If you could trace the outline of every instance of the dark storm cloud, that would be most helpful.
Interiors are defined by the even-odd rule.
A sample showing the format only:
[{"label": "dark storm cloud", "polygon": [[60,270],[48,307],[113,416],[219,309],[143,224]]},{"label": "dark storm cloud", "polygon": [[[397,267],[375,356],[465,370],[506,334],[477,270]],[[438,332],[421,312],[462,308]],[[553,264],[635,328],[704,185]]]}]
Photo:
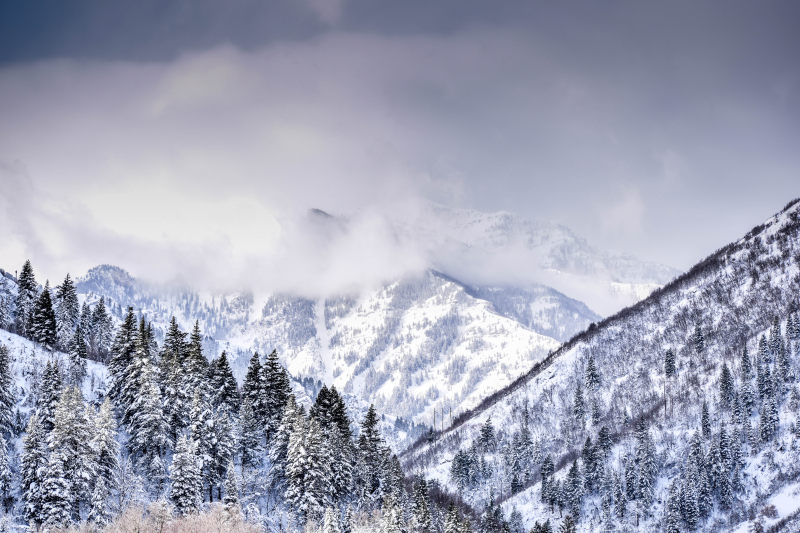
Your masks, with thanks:
[{"label": "dark storm cloud", "polygon": [[[798,193],[800,154],[799,4],[795,2],[396,2],[309,0],[301,2],[4,2],[0,11],[0,159],[42,189],[91,198],[100,191],[146,183],[187,206],[208,207],[221,188],[233,214],[244,197],[269,212],[256,222],[268,226],[280,210],[321,207],[344,213],[387,210],[387,197],[407,205],[425,197],[486,210],[504,209],[566,223],[600,244],[682,267],[747,230]],[[257,254],[256,236],[236,240],[237,226],[225,224],[214,240],[232,242],[232,249]],[[137,238],[136,231],[114,220],[109,226],[119,234]],[[114,210],[90,209],[101,224]],[[148,231],[171,222],[162,214],[148,227]],[[194,196],[179,193],[187,187],[198,189]]]}]

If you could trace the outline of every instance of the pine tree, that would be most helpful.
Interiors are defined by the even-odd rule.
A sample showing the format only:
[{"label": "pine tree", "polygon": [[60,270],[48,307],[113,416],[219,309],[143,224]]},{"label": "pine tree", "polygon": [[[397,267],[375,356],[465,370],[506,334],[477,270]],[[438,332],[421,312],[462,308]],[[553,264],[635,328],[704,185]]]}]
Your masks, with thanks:
[{"label": "pine tree", "polygon": [[239,486],[236,475],[235,466],[232,459],[230,460],[227,466],[224,485],[225,495],[222,501],[228,509],[239,506]]},{"label": "pine tree", "polygon": [[596,391],[599,387],[601,383],[601,380],[599,372],[595,364],[594,358],[591,353],[588,358],[587,365],[585,371],[585,386],[588,391]]},{"label": "pine tree", "polygon": [[171,490],[171,498],[180,516],[195,512],[198,508],[201,500],[202,480],[200,463],[197,457],[195,444],[186,435],[181,435],[176,443],[171,470],[172,485]]},{"label": "pine tree", "polygon": [[213,460],[211,453],[214,438],[213,427],[214,423],[213,418],[213,414],[210,406],[196,389],[194,396],[190,416],[190,435],[195,447],[196,458],[201,472],[201,486],[206,483],[211,481],[212,476]]},{"label": "pine tree", "polygon": [[[63,481],[53,482],[51,489],[67,491],[61,495],[55,496],[49,493],[44,496],[46,501],[49,497],[53,502],[53,514],[60,520],[62,503],[60,498],[65,497],[70,506],[70,514],[73,520],[79,521],[81,504],[89,504],[91,497],[91,490],[96,474],[95,451],[91,448],[92,423],[86,406],[79,390],[74,387],[66,387],[62,393],[55,411],[55,424],[48,437],[48,444],[50,452],[50,462],[48,468],[52,468],[56,472],[62,471],[68,477]],[[48,476],[57,475],[51,472]],[[52,514],[48,511],[48,517]]]},{"label": "pine tree", "polygon": [[156,369],[149,359],[140,357],[138,362],[142,365],[138,378],[138,391],[134,396],[125,399],[126,403],[130,402],[126,411],[127,428],[130,436],[128,446],[131,455],[147,474],[148,478],[158,486],[163,480],[164,471],[162,460],[165,454],[170,447],[169,428],[164,414],[161,393],[155,374]]},{"label": "pine tree", "polygon": [[665,533],[681,533],[680,492],[677,482],[673,482],[670,486],[664,512],[664,527]]},{"label": "pine tree", "polygon": [[694,347],[695,352],[699,355],[701,355],[705,352],[706,346],[705,337],[701,328],[700,324],[696,324],[692,340]]},{"label": "pine tree", "polygon": [[341,525],[338,511],[331,507],[327,507],[323,519],[322,529],[321,533],[342,533]]},{"label": "pine tree", "polygon": [[576,420],[582,424],[586,413],[585,408],[583,393],[580,382],[575,389],[573,404],[573,409],[572,413]]},{"label": "pine tree", "polygon": [[14,420],[14,415],[13,411],[16,403],[13,380],[11,375],[10,358],[8,348],[4,345],[0,344],[0,435],[9,434],[13,428]]},{"label": "pine tree", "polygon": [[15,303],[16,314],[15,321],[16,332],[21,335],[30,338],[32,337],[32,320],[34,312],[34,308],[38,298],[38,288],[30,261],[27,259],[23,266],[17,281],[18,287],[18,292]]},{"label": "pine tree", "polygon": [[445,518],[444,527],[444,533],[459,533],[461,528],[460,521],[455,506],[451,503],[448,508]]},{"label": "pine tree", "polygon": [[741,362],[740,369],[742,374],[742,378],[746,380],[750,380],[752,373],[752,364],[747,349],[746,345],[742,349]]},{"label": "pine tree", "polygon": [[567,493],[567,503],[572,514],[578,517],[580,517],[583,498],[583,485],[580,472],[576,461],[574,461],[567,475],[565,489]]},{"label": "pine tree", "polygon": [[413,514],[414,522],[414,530],[421,533],[433,533],[433,526],[431,516],[427,483],[424,478],[419,478],[416,482],[414,488]]},{"label": "pine tree", "polygon": [[100,407],[95,417],[93,428],[94,432],[91,445],[95,455],[95,470],[96,480],[104,482],[106,491],[110,489],[113,485],[114,472],[119,468],[118,458],[119,454],[119,444],[116,438],[117,434],[117,428],[110,401],[106,399]]},{"label": "pine tree", "polygon": [[569,514],[565,516],[559,529],[559,533],[576,533],[576,524],[575,519]]},{"label": "pine tree", "polygon": [[129,379],[136,352],[139,346],[138,337],[139,331],[132,307],[128,307],[126,316],[118,330],[112,346],[108,368],[111,380],[111,385],[108,392],[108,396],[120,413],[125,413],[128,406],[123,395],[123,387],[128,387],[136,391]]},{"label": "pine tree", "polygon": [[239,413],[239,449],[241,456],[241,460],[243,468],[253,468],[259,465],[261,456],[263,452],[263,432],[256,422],[252,408],[249,399],[246,398],[242,401]]},{"label": "pine tree", "polygon": [[55,410],[61,395],[63,384],[60,372],[56,363],[52,361],[48,361],[43,372],[38,401],[37,402],[37,411],[45,431],[49,433],[52,429],[55,423]]},{"label": "pine tree", "polygon": [[55,300],[56,322],[56,332],[57,344],[62,350],[66,350],[70,349],[80,316],[80,311],[78,299],[75,287],[68,273],[61,285],[56,288]]},{"label": "pine tree", "polygon": [[104,478],[100,477],[96,482],[92,494],[90,512],[89,510],[88,521],[99,526],[104,526],[110,522],[112,515],[109,505],[110,491],[108,487],[108,483]]},{"label": "pine tree", "polygon": [[46,349],[52,351],[56,349],[56,321],[50,293],[49,283],[47,281],[43,290],[36,301],[31,322],[31,328],[32,339]]},{"label": "pine tree", "polygon": [[777,431],[779,422],[777,407],[774,397],[768,396],[762,405],[760,420],[760,435],[762,442],[766,442],[770,441]]},{"label": "pine tree", "polygon": [[11,329],[13,322],[13,317],[10,302],[10,298],[0,294],[0,329]]},{"label": "pine tree", "polygon": [[248,369],[243,382],[241,396],[243,402],[247,402],[250,406],[257,423],[265,432],[267,415],[266,396],[264,385],[263,372],[258,353],[256,351],[251,358],[249,364]]},{"label": "pine tree", "polygon": [[239,403],[239,396],[237,384],[227,359],[226,351],[223,351],[219,357],[210,365],[210,384],[212,391],[212,406],[216,408],[222,408],[231,414],[236,414]]},{"label": "pine tree", "polygon": [[[95,306],[91,314],[89,329],[90,334],[88,339],[90,355],[98,361],[105,362],[112,346],[113,327],[112,319],[106,308],[104,297],[101,297]],[[132,315],[132,308],[127,311]]]},{"label": "pine tree", "polygon": [[13,498],[13,477],[11,467],[11,463],[9,451],[5,438],[0,433],[0,502],[5,513],[9,512],[12,506]]},{"label": "pine tree", "polygon": [[50,452],[45,475],[43,481],[41,495],[43,521],[48,527],[57,528],[69,526],[72,521],[72,511],[74,494],[67,475],[68,470],[65,466],[65,457],[58,450]]},{"label": "pine tree", "polygon": [[676,372],[676,360],[674,352],[670,349],[668,349],[665,354],[664,365],[664,372],[666,378],[671,378],[675,376]]},{"label": "pine tree", "polygon": [[655,461],[655,447],[648,431],[643,427],[637,436],[636,462],[639,468],[637,479],[638,483],[637,490],[637,497],[643,509],[646,511],[650,508],[654,495],[656,478],[658,470]]},{"label": "pine tree", "polygon": [[43,506],[43,486],[48,463],[48,453],[46,432],[36,412],[30,418],[23,441],[23,451],[21,459],[21,490],[23,499],[25,503],[24,510],[25,519],[31,524],[38,526],[46,521]]},{"label": "pine tree", "polygon": [[262,390],[265,413],[265,419],[266,437],[268,442],[272,439],[272,435],[276,432],[282,416],[288,397],[291,393],[290,381],[287,372],[280,363],[278,358],[277,351],[273,350],[267,357],[263,369],[263,386]]},{"label": "pine tree", "polygon": [[215,485],[218,489],[218,499],[221,498],[222,484],[224,480],[228,465],[232,459],[236,446],[233,424],[229,412],[224,407],[215,411],[212,416],[211,438],[208,453],[210,460],[208,468],[209,500],[213,502],[213,495],[212,490]]},{"label": "pine tree", "polygon": [[701,426],[703,437],[707,439],[710,438],[711,432],[711,428],[709,412],[707,403],[704,399],[702,406],[701,421]]},{"label": "pine tree", "polygon": [[480,429],[479,440],[480,448],[485,452],[489,452],[493,450],[496,443],[495,432],[490,416],[484,423]]},{"label": "pine tree", "polygon": [[87,348],[80,329],[76,329],[69,345],[69,383],[80,388],[83,381],[86,376],[87,368]]},{"label": "pine tree", "polygon": [[361,427],[358,444],[360,469],[359,475],[360,479],[358,485],[363,492],[362,497],[366,502],[376,503],[380,497],[381,461],[381,454],[382,441],[378,428],[378,418],[374,406],[370,405]]},{"label": "pine tree", "polygon": [[622,481],[618,475],[615,475],[614,480],[614,508],[616,516],[620,519],[624,518],[626,512],[627,498],[624,490]]},{"label": "pine tree", "polygon": [[730,408],[733,399],[734,391],[734,386],[732,376],[726,362],[724,364],[721,372],[720,381],[720,399],[722,403],[726,408]]},{"label": "pine tree", "polygon": [[295,422],[298,418],[303,416],[301,411],[297,406],[294,397],[290,396],[289,400],[285,408],[281,423],[269,446],[269,454],[272,467],[270,473],[270,485],[273,491],[277,493],[282,493],[286,484],[288,452],[291,435],[295,426]]},{"label": "pine tree", "polygon": [[188,380],[188,384],[191,390],[199,391],[203,396],[208,397],[210,387],[208,378],[209,372],[209,364],[203,353],[203,348],[202,344],[203,338],[199,326],[199,321],[196,320],[187,346],[186,373]]}]

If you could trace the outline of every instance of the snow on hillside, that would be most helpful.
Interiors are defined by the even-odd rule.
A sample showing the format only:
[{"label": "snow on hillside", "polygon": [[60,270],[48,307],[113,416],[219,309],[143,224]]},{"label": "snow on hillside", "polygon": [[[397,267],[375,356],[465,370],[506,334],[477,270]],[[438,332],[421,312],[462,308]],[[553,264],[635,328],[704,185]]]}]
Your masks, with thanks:
[{"label": "snow on hillside", "polygon": [[472,210],[451,208],[439,205],[430,205],[417,211],[415,215],[396,219],[395,224],[401,238],[419,243],[426,248],[434,267],[469,283],[490,285],[500,283],[521,287],[536,284],[543,284],[586,303],[589,307],[603,314],[610,314],[645,297],[654,289],[672,280],[680,272],[667,266],[639,260],[631,256],[614,254],[598,250],[565,226],[542,220],[532,220],[507,212],[484,213]]},{"label": "snow on hillside", "polygon": [[476,404],[483,396],[512,380],[558,344],[558,340],[537,330],[562,338],[600,318],[583,305],[547,288],[520,290],[469,287],[438,273],[428,272],[419,277],[398,281],[366,294],[313,300],[285,295],[270,295],[260,298],[242,294],[205,298],[191,292],[167,291],[139,282],[117,267],[101,266],[93,269],[76,284],[83,297],[94,302],[103,294],[113,314],[121,313],[129,304],[148,317],[157,329],[163,329],[174,312],[186,330],[196,318],[209,339],[206,344],[210,355],[224,349],[230,353],[235,374],[242,378],[252,350],[266,353],[276,348],[291,374],[297,378],[309,377],[336,385],[341,391],[374,403],[381,411],[421,423],[432,424],[434,410],[457,413]]},{"label": "snow on hillside", "polygon": [[[746,344],[751,355],[757,352],[756,341],[778,316],[784,319],[800,300],[800,202],[796,201],[736,242],[722,249],[649,298],[621,312],[567,342],[511,386],[495,393],[472,412],[464,415],[431,442],[421,442],[402,457],[406,468],[436,480],[456,491],[450,470],[455,453],[477,440],[482,427],[490,420],[501,442],[508,444],[522,425],[525,412],[539,458],[549,454],[556,463],[556,478],[563,479],[573,457],[580,456],[587,435],[596,441],[599,428],[606,425],[616,437],[612,458],[636,448],[632,433],[635,419],[644,419],[655,443],[658,472],[653,506],[643,512],[641,529],[659,530],[670,480],[681,474],[681,466],[688,453],[688,436],[700,426],[702,402],[707,401],[712,411],[712,432],[718,432],[722,421],[734,428],[732,417],[720,404],[719,382],[723,364],[731,368],[738,391],[744,381],[740,358]],[[781,405],[781,423],[775,439],[761,446],[757,438],[743,475],[746,484],[738,497],[740,512],[715,514],[705,524],[711,529],[738,526],[739,522],[762,510],[767,500],[784,501],[780,494],[792,490],[786,481],[797,480],[800,442],[794,432],[800,392],[795,384]],[[499,463],[483,490],[463,494],[480,509],[491,493],[507,507],[526,508],[528,520],[559,517],[544,510],[538,502],[538,462],[531,470],[531,484],[510,500],[509,472]],[[588,358],[592,357],[602,378],[598,392],[586,395],[586,412],[596,411],[586,426],[575,422],[576,389],[583,387]],[[579,530],[594,531],[601,522],[600,500],[596,497],[584,501]],[[791,362],[791,376],[800,376],[800,357],[797,352],[799,339],[790,339],[786,349]],[[664,378],[665,350],[675,351],[677,372],[676,378]],[[699,352],[693,338],[698,327],[704,334],[704,349]],[[630,513],[621,523],[633,528]],[[664,420],[664,396],[670,409]],[[759,415],[752,415],[752,423],[758,428]],[[783,332],[787,330],[787,322],[780,323]]]}]

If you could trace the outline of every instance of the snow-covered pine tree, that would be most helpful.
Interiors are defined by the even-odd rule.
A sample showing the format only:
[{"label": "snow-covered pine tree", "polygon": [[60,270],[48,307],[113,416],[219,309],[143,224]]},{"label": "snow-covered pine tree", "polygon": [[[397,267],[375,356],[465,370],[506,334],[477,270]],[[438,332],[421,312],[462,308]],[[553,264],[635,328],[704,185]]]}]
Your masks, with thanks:
[{"label": "snow-covered pine tree", "polygon": [[494,426],[493,425],[490,416],[480,428],[478,439],[480,449],[485,453],[494,450],[496,442]]},{"label": "snow-covered pine tree", "polygon": [[55,410],[61,396],[63,386],[63,382],[58,365],[54,361],[48,360],[43,371],[37,404],[37,411],[45,432],[49,433],[52,429],[55,423]]},{"label": "snow-covered pine tree", "polygon": [[209,364],[203,353],[203,337],[199,325],[199,320],[195,322],[187,347],[185,372],[188,379],[188,385],[191,390],[199,391],[205,397],[210,397],[209,374]]},{"label": "snow-covered pine tree", "polygon": [[267,443],[272,439],[272,435],[276,432],[282,416],[288,397],[291,393],[290,381],[287,372],[280,363],[276,350],[273,350],[267,357],[263,369],[263,384],[262,393],[264,394],[265,422]]},{"label": "snow-covered pine tree", "polygon": [[212,391],[212,406],[217,409],[221,408],[232,415],[236,414],[240,403],[237,383],[227,359],[226,351],[223,351],[218,358],[211,363],[210,368],[210,384]]},{"label": "snow-covered pine tree", "polygon": [[53,351],[56,347],[56,321],[50,293],[49,282],[46,282],[45,286],[35,303],[31,323],[31,338],[47,350]]},{"label": "snow-covered pine tree", "polygon": [[587,364],[585,370],[585,384],[587,391],[593,392],[597,390],[601,383],[600,375],[595,363],[594,357],[591,353],[588,357]]},{"label": "snow-covered pine tree", "polygon": [[413,506],[412,510],[413,516],[412,526],[415,531],[422,533],[433,533],[434,530],[431,516],[428,490],[427,483],[424,478],[420,477],[416,481],[414,485],[414,489]]},{"label": "snow-covered pine tree", "polygon": [[663,521],[665,533],[680,533],[681,529],[680,494],[680,490],[677,482],[673,481],[669,490],[666,504],[664,508],[664,516]]},{"label": "snow-covered pine tree", "polygon": [[643,513],[648,513],[653,500],[658,469],[655,455],[656,451],[655,446],[649,433],[646,428],[642,427],[637,436],[636,461],[638,466],[637,487],[637,498]]},{"label": "snow-covered pine tree", "polygon": [[704,398],[702,405],[701,414],[701,427],[702,433],[704,438],[708,439],[711,435],[711,426],[708,405]]},{"label": "snow-covered pine tree", "polygon": [[67,387],[63,391],[55,410],[54,426],[48,437],[48,445],[50,452],[50,461],[48,467],[54,471],[48,473],[48,478],[61,471],[65,477],[64,482],[59,481],[49,486],[54,490],[66,490],[65,494],[56,496],[46,491],[45,500],[51,498],[54,511],[47,511],[48,516],[61,517],[61,496],[66,497],[70,506],[70,514],[73,520],[79,521],[81,505],[90,503],[92,486],[96,476],[96,456],[91,444],[93,426],[86,405],[80,392],[76,387]]},{"label": "snow-covered pine tree", "polygon": [[30,260],[26,260],[19,275],[17,282],[18,288],[15,304],[16,313],[15,316],[15,328],[17,333],[31,339],[32,327],[32,321],[35,304],[38,298],[38,287],[36,282],[34,272]]},{"label": "snow-covered pine tree", "polygon": [[10,452],[4,436],[0,433],[0,504],[4,513],[8,514],[11,510],[14,497],[13,494],[13,476],[11,468],[11,461]]},{"label": "snow-covered pine tree", "polygon": [[238,438],[239,450],[241,457],[241,461],[243,468],[252,468],[257,467],[260,463],[263,452],[263,431],[256,421],[249,399],[246,398],[242,400],[239,412],[238,425]]},{"label": "snow-covered pine tree", "polygon": [[584,400],[582,387],[580,383],[578,383],[575,390],[573,402],[573,406],[572,413],[576,421],[578,421],[581,425],[583,424],[586,412]]},{"label": "snow-covered pine tree", "polygon": [[201,502],[202,480],[200,462],[197,457],[195,444],[185,435],[180,435],[176,444],[171,469],[171,499],[180,515],[190,514],[197,510]]},{"label": "snow-covered pine tree", "polygon": [[141,364],[141,368],[138,373],[138,391],[130,400],[126,413],[127,427],[130,437],[128,443],[130,454],[151,482],[159,487],[164,480],[163,457],[170,447],[169,428],[164,413],[161,393],[156,376],[157,369],[148,357],[139,357],[137,363]]},{"label": "snow-covered pine tree", "polygon": [[664,365],[664,369],[665,377],[670,378],[674,377],[676,373],[676,359],[674,351],[672,349],[668,349],[665,354]]},{"label": "snow-covered pine tree", "polygon": [[705,337],[700,324],[696,324],[694,332],[692,336],[692,342],[694,350],[697,355],[701,355],[705,353],[706,345]]},{"label": "snow-covered pine tree", "polygon": [[242,386],[242,402],[247,401],[252,409],[254,417],[258,425],[265,431],[267,414],[266,399],[266,394],[264,388],[264,380],[262,367],[259,354],[256,351],[251,358],[249,364]]},{"label": "snow-covered pine tree", "polygon": [[575,516],[580,517],[583,498],[583,486],[582,477],[576,460],[574,461],[568,472],[566,479],[566,484],[565,489],[567,493],[567,503],[571,514]]},{"label": "snow-covered pine tree", "polygon": [[87,348],[80,328],[76,328],[74,332],[73,337],[69,345],[69,371],[68,382],[80,388],[83,381],[86,376],[87,368]]},{"label": "snow-covered pine tree", "polygon": [[21,491],[24,502],[24,515],[29,524],[36,526],[41,525],[45,520],[42,492],[48,463],[47,434],[38,414],[34,413],[30,418],[23,441],[23,451],[21,459]]},{"label": "snow-covered pine tree", "polygon": [[108,491],[113,485],[114,472],[119,468],[118,458],[119,454],[119,444],[117,440],[117,428],[110,401],[106,399],[101,405],[94,419],[93,429],[92,446],[95,456],[95,472],[96,480],[103,480]]},{"label": "snow-covered pine tree", "polygon": [[222,499],[222,486],[228,466],[234,454],[236,446],[233,421],[226,407],[221,407],[213,412],[212,425],[210,429],[212,436],[208,453],[210,460],[208,468],[209,500],[213,502],[213,488],[217,486],[218,494],[217,499]]},{"label": "snow-covered pine tree", "polygon": [[271,464],[271,469],[269,475],[270,483],[270,487],[276,494],[283,494],[286,488],[288,451],[292,433],[297,419],[303,416],[302,412],[297,406],[293,394],[289,399],[285,408],[281,423],[269,446],[269,453]]},{"label": "snow-covered pine tree", "polygon": [[734,385],[732,376],[728,367],[727,363],[724,362],[720,377],[720,401],[725,408],[730,408],[732,403],[734,392]]},{"label": "snow-covered pine tree", "polygon": [[72,281],[68,273],[62,283],[56,288],[54,305],[56,314],[56,333],[57,345],[61,350],[66,351],[70,349],[80,316],[80,311],[78,299],[74,283]]},{"label": "snow-covered pine tree", "polygon": [[10,330],[13,324],[13,316],[11,307],[10,298],[1,294],[0,295],[0,329],[8,329]]},{"label": "snow-covered pine tree", "polygon": [[342,531],[339,514],[338,510],[332,507],[327,507],[323,519],[321,533],[342,533]]},{"label": "snow-covered pine tree", "polygon": [[237,480],[235,465],[234,465],[233,460],[230,460],[226,470],[224,489],[225,494],[223,500],[222,500],[226,507],[226,508],[231,509],[239,506],[239,484]]},{"label": "snow-covered pine tree", "polygon": [[[88,341],[90,354],[94,359],[103,362],[107,361],[112,344],[115,340],[113,336],[113,323],[112,318],[106,307],[104,298],[102,296],[92,311],[89,328],[90,334]],[[133,310],[129,307],[129,314]]]},{"label": "snow-covered pine tree", "polygon": [[99,526],[104,526],[110,522],[112,515],[109,504],[110,493],[107,482],[104,478],[99,477],[96,482],[92,494],[91,503],[88,517],[88,521]]},{"label": "snow-covered pine tree", "polygon": [[186,382],[187,378],[185,370],[186,362],[186,334],[180,330],[176,318],[172,315],[165,337],[160,359],[160,373],[164,405],[164,415],[168,423],[170,439],[174,442],[181,431],[189,426],[188,416],[192,399],[192,391]]},{"label": "snow-covered pine tree", "polygon": [[212,476],[211,470],[213,466],[211,451],[213,445],[214,435],[213,428],[214,422],[212,409],[199,390],[195,390],[190,415],[190,437],[194,444],[195,453],[201,474],[201,487],[209,482]]},{"label": "snow-covered pine tree", "polygon": [[14,390],[13,379],[11,373],[11,364],[9,350],[5,345],[0,344],[0,435],[6,435],[11,432],[14,422],[14,408],[16,401]]},{"label": "snow-covered pine tree", "polygon": [[[118,330],[111,348],[108,369],[110,374],[111,384],[108,392],[108,396],[114,404],[119,413],[124,414],[127,408],[127,404],[123,395],[123,388],[128,386],[127,381],[135,356],[138,345],[138,337],[139,331],[132,307],[128,307],[126,315]],[[139,388],[132,388],[133,391]]]},{"label": "snow-covered pine tree", "polygon": [[359,466],[357,475],[359,479],[357,484],[362,492],[360,497],[365,505],[376,505],[381,497],[380,487],[382,455],[382,440],[378,428],[378,417],[374,405],[370,405],[361,427],[358,444],[358,460]]},{"label": "snow-covered pine tree", "polygon": [[73,522],[72,511],[76,499],[72,485],[68,477],[69,469],[65,466],[66,460],[64,454],[57,450],[51,450],[48,460],[41,491],[41,499],[43,522],[49,528],[56,529],[69,526]]}]

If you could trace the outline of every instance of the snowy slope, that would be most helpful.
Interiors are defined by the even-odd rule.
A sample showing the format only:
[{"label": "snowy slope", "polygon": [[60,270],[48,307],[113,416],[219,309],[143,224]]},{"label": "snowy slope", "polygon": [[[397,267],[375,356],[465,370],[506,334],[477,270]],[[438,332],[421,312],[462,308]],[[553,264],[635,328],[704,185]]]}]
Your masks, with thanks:
[{"label": "snowy slope", "polygon": [[104,295],[113,313],[119,316],[129,304],[144,314],[162,331],[173,312],[187,330],[195,318],[210,338],[207,344],[210,353],[225,349],[232,355],[234,370],[241,378],[253,349],[263,354],[276,348],[291,374],[297,378],[308,377],[338,386],[339,390],[376,404],[379,410],[422,423],[432,424],[434,410],[457,413],[476,404],[485,395],[512,380],[559,343],[559,339],[599,318],[583,305],[547,288],[518,291],[506,289],[471,288],[436,272],[395,282],[358,296],[344,296],[315,300],[285,295],[269,295],[259,298],[241,294],[204,298],[190,291],[167,291],[139,282],[117,267],[103,266],[91,270],[77,285],[80,293],[90,302]]},{"label": "snowy slope", "polygon": [[506,212],[485,213],[473,210],[452,208],[439,205],[428,205],[411,216],[394,220],[399,238],[419,243],[427,249],[434,267],[472,284],[495,284],[499,282],[519,286],[535,284],[546,285],[585,303],[591,308],[606,316],[645,297],[654,289],[670,281],[680,272],[664,265],[639,260],[631,256],[615,254],[599,250],[565,226],[542,220],[533,220]]},{"label": "snowy slope", "polygon": [[[723,362],[732,368],[738,380],[738,357],[745,343],[753,354],[757,336],[767,330],[776,316],[784,317],[800,297],[800,202],[795,201],[742,239],[719,250],[684,275],[641,302],[609,318],[564,344],[512,385],[497,391],[471,412],[464,415],[432,442],[421,442],[403,455],[405,466],[428,477],[435,478],[455,490],[449,472],[454,452],[471,444],[488,418],[507,437],[520,426],[524,406],[528,406],[530,428],[543,454],[551,454],[557,460],[580,452],[586,434],[594,437],[601,424],[623,433],[614,454],[630,448],[631,420],[643,415],[650,423],[662,469],[656,491],[655,503],[646,530],[659,529],[668,477],[678,475],[678,464],[685,458],[689,432],[698,428],[702,399],[714,406],[718,403],[718,379]],[[786,481],[798,481],[796,443],[793,432],[797,406],[787,403],[782,407],[781,428],[776,444],[749,461],[742,503],[757,512],[768,499],[781,499],[782,491],[795,490]],[[602,385],[596,395],[600,419],[584,432],[571,423],[575,388],[583,382],[585,365],[591,353],[601,373]],[[491,491],[504,502],[507,510],[516,505],[527,510],[528,519],[552,517],[538,503],[538,488],[534,485],[509,500],[509,486],[498,478],[484,493],[470,495],[479,507]],[[672,349],[677,355],[678,377],[667,385],[663,372],[665,350]],[[583,506],[590,519],[581,521],[580,530],[589,531],[599,526],[597,499]],[[706,352],[699,358],[692,349],[691,335],[698,324],[706,332]],[[793,370],[800,377],[800,362],[796,343],[791,347]],[[719,518],[730,527],[737,526],[742,516],[733,514]],[[662,411],[665,392],[673,410],[666,421]],[[556,474],[563,478],[566,468]]]}]

